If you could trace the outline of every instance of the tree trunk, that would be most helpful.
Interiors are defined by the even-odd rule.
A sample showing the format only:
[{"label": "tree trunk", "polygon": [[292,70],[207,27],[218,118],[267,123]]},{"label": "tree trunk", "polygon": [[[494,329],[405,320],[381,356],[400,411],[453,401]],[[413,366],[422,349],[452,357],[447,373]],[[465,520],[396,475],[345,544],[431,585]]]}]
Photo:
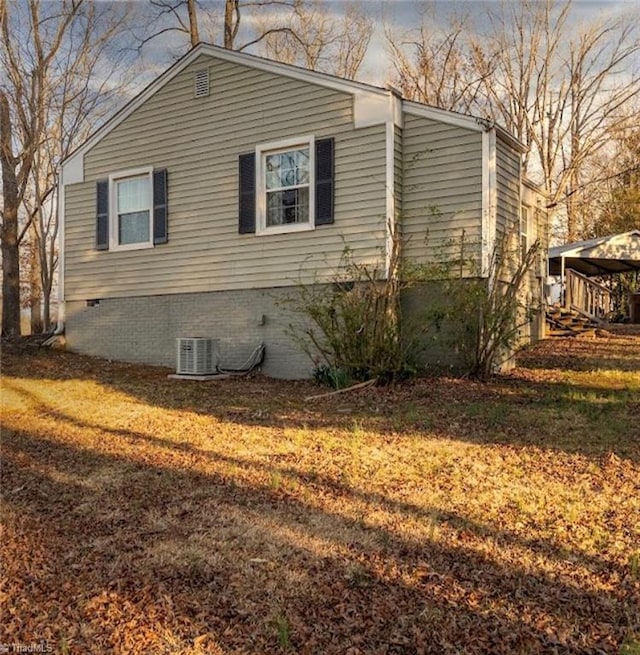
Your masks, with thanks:
[{"label": "tree trunk", "polygon": [[[2,335],[8,337],[20,335],[20,299],[19,276],[19,258],[17,242],[17,211],[15,219],[10,218],[10,213],[5,210],[5,218],[2,233],[2,260],[3,268],[2,291]],[[15,220],[15,229],[9,224]],[[6,203],[6,191],[5,193],[5,207]],[[3,184],[3,188],[7,185]]]},{"label": "tree trunk", "polygon": [[40,263],[41,267],[41,284],[43,308],[42,312],[43,324],[43,332],[48,333],[51,328],[51,304],[52,282],[53,271],[55,264],[52,262],[49,266],[46,256],[48,253],[42,253],[42,249],[39,255],[44,256],[44,265],[42,258]]},{"label": "tree trunk", "polygon": [[37,237],[34,235],[30,250],[30,263],[29,288],[30,294],[29,301],[31,334],[39,334],[43,331],[42,308],[41,302],[42,290],[40,264],[40,259],[38,250]]},{"label": "tree trunk", "polygon": [[9,337],[20,335],[20,270],[18,232],[18,187],[15,170],[15,159],[12,152],[11,131],[11,124],[8,101],[4,93],[0,92],[0,159],[2,174],[3,208],[2,227],[0,232],[3,276],[2,283],[2,335]]},{"label": "tree trunk", "polygon": [[187,4],[189,21],[190,34],[190,38],[191,46],[194,47],[200,42],[197,18],[197,11],[195,3],[195,0],[188,0]]},{"label": "tree trunk", "polygon": [[228,49],[234,49],[234,41],[236,29],[234,17],[237,17],[238,13],[237,0],[225,0],[224,31],[224,47]]},{"label": "tree trunk", "polygon": [[[49,252],[44,243],[41,243],[40,254],[41,259],[40,262],[41,286],[43,303],[43,330],[45,333],[50,331],[51,327],[51,298],[54,272],[56,267],[56,262],[53,252]],[[52,243],[50,247],[52,249],[55,247]]]},{"label": "tree trunk", "polygon": [[43,333],[48,333],[51,328],[51,322],[50,318],[51,314],[50,303],[50,291],[48,292],[45,290],[43,293]]}]

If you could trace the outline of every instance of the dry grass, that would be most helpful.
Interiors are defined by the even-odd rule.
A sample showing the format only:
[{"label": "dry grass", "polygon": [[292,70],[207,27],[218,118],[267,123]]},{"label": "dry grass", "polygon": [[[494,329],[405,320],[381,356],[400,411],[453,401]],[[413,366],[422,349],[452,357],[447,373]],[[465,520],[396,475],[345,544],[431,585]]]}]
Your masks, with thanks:
[{"label": "dry grass", "polygon": [[109,363],[63,353],[6,348],[3,356],[2,551],[4,566],[0,644],[45,641],[62,653],[398,653],[638,653],[640,636],[640,336],[626,335],[588,341],[566,340],[545,343],[523,355],[521,369],[487,385],[452,379],[425,380],[389,389],[373,389],[305,404],[302,397],[318,391],[309,383],[280,382],[258,378],[201,384],[166,380],[166,370]]}]

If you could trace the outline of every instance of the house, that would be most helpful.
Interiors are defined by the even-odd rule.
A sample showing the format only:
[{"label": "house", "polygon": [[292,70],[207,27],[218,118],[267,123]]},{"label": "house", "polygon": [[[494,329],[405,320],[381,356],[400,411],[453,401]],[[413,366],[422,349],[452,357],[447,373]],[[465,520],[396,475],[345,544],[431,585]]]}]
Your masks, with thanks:
[{"label": "house", "polygon": [[501,128],[488,121],[403,100],[395,89],[375,87],[200,43],[149,86],[63,162],[59,206],[64,220],[61,294],[67,344],[71,350],[119,360],[174,366],[176,337],[217,337],[223,365],[237,366],[262,342],[267,349],[262,371],[274,377],[309,377],[312,364],[293,342],[288,331],[293,319],[282,304],[299,283],[327,283],[339,265],[345,245],[357,261],[388,270],[392,230],[401,230],[405,256],[426,263],[444,243],[463,235],[486,274],[492,246],[501,232],[520,229],[526,239],[537,232],[537,212],[530,212],[522,229],[521,205],[532,194],[521,178],[522,145]]}]

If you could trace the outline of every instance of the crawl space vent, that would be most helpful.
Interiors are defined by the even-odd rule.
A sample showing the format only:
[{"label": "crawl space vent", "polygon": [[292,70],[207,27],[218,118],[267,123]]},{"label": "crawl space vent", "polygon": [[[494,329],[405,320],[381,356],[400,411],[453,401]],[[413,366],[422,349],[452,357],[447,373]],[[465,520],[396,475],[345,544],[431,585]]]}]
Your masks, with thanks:
[{"label": "crawl space vent", "polygon": [[206,97],[209,96],[210,91],[209,76],[209,69],[203,69],[195,72],[194,85],[194,94],[196,98]]}]

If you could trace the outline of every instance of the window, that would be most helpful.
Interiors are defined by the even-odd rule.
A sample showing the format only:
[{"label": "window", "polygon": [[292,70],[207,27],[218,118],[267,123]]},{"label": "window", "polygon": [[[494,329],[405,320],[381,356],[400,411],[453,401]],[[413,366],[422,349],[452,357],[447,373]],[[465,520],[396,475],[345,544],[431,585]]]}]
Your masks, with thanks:
[{"label": "window", "polygon": [[96,181],[96,234],[95,249],[103,251],[147,248],[168,242],[168,172],[166,168],[143,168],[111,174],[109,178]]},{"label": "window", "polygon": [[309,223],[309,147],[300,149],[265,155],[266,218],[266,227],[296,223]]},{"label": "window", "polygon": [[334,223],[334,195],[335,141],[333,137],[316,138],[306,137],[257,146],[254,151],[238,155],[238,233],[243,234],[275,234],[300,230],[309,230]]},{"label": "window", "polygon": [[110,221],[111,249],[130,249],[148,247],[153,246],[152,231],[152,169],[145,169],[121,173],[110,176],[110,206],[112,210],[110,214]]},{"label": "window", "polygon": [[315,213],[314,209],[315,197],[314,181],[315,175],[314,141],[313,136],[276,143],[265,144],[256,148],[257,172],[257,232],[277,233],[291,231],[315,229]]}]

